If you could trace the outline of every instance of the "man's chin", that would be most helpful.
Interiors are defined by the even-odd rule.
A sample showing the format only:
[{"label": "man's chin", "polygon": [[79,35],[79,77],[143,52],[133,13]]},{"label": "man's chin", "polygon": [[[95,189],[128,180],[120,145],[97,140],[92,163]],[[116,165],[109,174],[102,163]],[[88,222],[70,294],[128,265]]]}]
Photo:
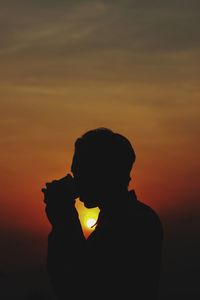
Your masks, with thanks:
[{"label": "man's chin", "polygon": [[86,201],[86,198],[80,196],[80,198],[79,198],[81,202],[83,202],[85,207],[88,208],[94,208],[98,206],[97,202],[91,199],[92,200],[87,199]]},{"label": "man's chin", "polygon": [[85,203],[84,201],[84,206],[89,209],[92,208],[98,207],[97,206],[96,202],[95,204],[93,203]]}]

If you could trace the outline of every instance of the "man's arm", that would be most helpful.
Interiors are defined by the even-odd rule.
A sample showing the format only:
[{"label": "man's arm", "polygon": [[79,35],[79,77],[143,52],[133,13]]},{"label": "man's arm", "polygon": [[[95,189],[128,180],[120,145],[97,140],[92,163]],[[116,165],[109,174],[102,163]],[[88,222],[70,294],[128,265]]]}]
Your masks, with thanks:
[{"label": "man's arm", "polygon": [[61,184],[56,181],[50,184],[47,184],[47,188],[43,190],[45,196],[46,212],[48,218],[52,226],[52,230],[48,237],[47,271],[54,289],[59,299],[64,299],[68,296],[70,298],[73,293],[73,298],[76,299],[76,292],[75,285],[80,277],[80,271],[82,268],[82,256],[85,250],[85,240],[75,206],[75,200],[73,197],[73,193],[70,192],[70,185],[72,181],[69,185],[70,178],[70,174],[67,179],[68,191],[66,187],[67,185]]}]

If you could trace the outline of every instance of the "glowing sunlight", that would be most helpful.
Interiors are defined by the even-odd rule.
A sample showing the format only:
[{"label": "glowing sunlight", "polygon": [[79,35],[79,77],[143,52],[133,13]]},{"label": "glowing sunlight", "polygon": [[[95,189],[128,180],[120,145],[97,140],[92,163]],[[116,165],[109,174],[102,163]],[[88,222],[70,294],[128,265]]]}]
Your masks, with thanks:
[{"label": "glowing sunlight", "polygon": [[90,229],[91,228],[94,226],[97,220],[94,219],[94,218],[90,218],[86,221],[88,222],[86,223],[88,228]]}]

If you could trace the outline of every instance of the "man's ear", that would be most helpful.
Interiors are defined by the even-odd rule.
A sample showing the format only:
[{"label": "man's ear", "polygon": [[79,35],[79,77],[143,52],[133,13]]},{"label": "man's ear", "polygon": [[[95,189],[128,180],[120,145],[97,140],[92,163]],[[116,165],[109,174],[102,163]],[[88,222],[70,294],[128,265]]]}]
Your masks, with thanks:
[{"label": "man's ear", "polygon": [[129,183],[131,180],[131,179],[130,175],[126,175],[128,176],[121,174],[114,174],[114,176],[112,178],[113,185],[116,187],[116,184],[118,188],[119,187],[125,188],[123,187],[128,187]]},{"label": "man's ear", "polygon": [[127,189],[131,180],[131,177],[129,176],[127,176],[123,178],[122,181],[123,186],[127,187]]}]

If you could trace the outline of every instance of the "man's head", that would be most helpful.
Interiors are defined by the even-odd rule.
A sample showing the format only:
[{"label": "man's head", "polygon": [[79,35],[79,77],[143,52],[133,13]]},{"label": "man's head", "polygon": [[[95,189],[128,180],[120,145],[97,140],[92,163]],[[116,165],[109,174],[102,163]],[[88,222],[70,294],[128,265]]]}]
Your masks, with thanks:
[{"label": "man's head", "polygon": [[105,202],[112,198],[112,196],[122,191],[127,190],[130,179],[130,174],[135,158],[135,153],[132,146],[127,138],[106,128],[96,128],[98,129],[90,130],[77,139],[75,143],[75,150],[71,168],[71,170],[78,185],[80,193],[80,198],[88,208],[98,206],[102,206]]}]

